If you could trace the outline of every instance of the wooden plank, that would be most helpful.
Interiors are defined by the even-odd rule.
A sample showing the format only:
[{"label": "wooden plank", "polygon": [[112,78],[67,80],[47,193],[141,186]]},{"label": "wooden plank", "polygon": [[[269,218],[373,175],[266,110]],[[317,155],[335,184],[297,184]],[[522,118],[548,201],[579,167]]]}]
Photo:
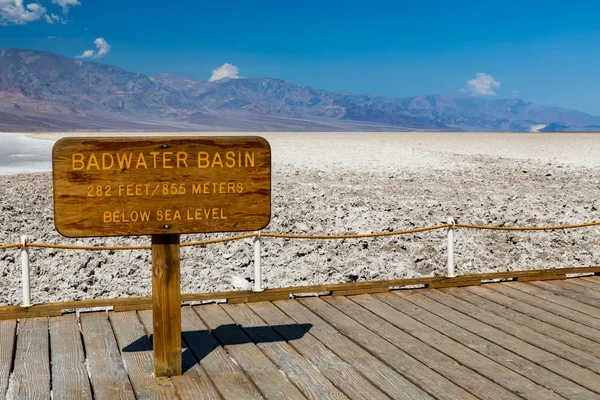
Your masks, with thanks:
[{"label": "wooden plank", "polygon": [[[226,305],[222,306],[238,323],[244,325],[243,321],[248,321],[252,316],[245,312],[245,308],[252,310],[276,332],[286,340],[288,344],[301,354],[338,388],[350,398],[360,400],[378,400],[389,399],[384,393],[373,385],[351,365],[339,357],[311,334],[312,326],[308,324],[298,324],[271,303],[267,302],[263,302],[246,305]],[[258,325],[252,318],[247,326]],[[239,314],[245,315],[247,319],[242,320]]]},{"label": "wooden plank", "polygon": [[[413,355],[423,361],[430,359],[428,364],[433,369],[443,370],[447,377],[479,398],[499,397],[508,399],[521,397],[529,399],[560,399],[561,397],[526,378],[497,363],[404,314],[373,296],[356,296],[351,298],[352,302],[361,305],[350,306],[346,308],[347,313],[352,313],[357,319],[366,321],[369,327],[376,329],[385,338],[406,348]],[[439,361],[438,351],[446,355],[446,359]],[[373,318],[366,314],[368,310],[380,318]],[[488,380],[483,380],[482,376],[496,383],[492,386]],[[457,373],[451,372],[455,369],[465,369]],[[499,384],[503,389],[498,391]]]},{"label": "wooden plank", "polygon": [[[170,377],[172,384],[176,391],[179,398],[183,400],[188,399],[195,399],[199,397],[203,399],[217,400],[221,398],[216,389],[204,371],[200,366],[197,359],[193,355],[190,349],[184,348],[182,355],[182,365],[183,375]],[[138,315],[148,335],[153,335],[152,310],[138,311]]]},{"label": "wooden plank", "polygon": [[[219,305],[211,304],[196,307],[195,310],[225,349],[236,361],[239,366],[243,369],[266,398],[278,398],[303,399],[307,398],[297,388],[303,389],[304,380],[302,371],[298,376],[294,374],[298,371],[289,371],[284,365],[281,369],[260,350],[261,343],[255,344]],[[333,393],[323,390],[318,391],[317,398],[321,397],[335,396],[335,388]],[[290,382],[290,375],[299,388]],[[292,354],[288,358],[293,359]]]},{"label": "wooden plank", "polygon": [[[425,310],[452,323],[444,324],[443,331],[449,337],[459,337],[464,344],[471,345],[473,349],[480,352],[485,350],[485,355],[527,377],[535,382],[539,383],[565,397],[583,399],[600,398],[600,396],[585,387],[589,386],[596,387],[599,381],[585,382],[584,386],[574,382],[562,375],[573,376],[571,372],[563,370],[567,366],[582,369],[576,365],[528,344],[520,340],[435,301],[419,293],[402,293],[403,298],[418,306],[421,313]],[[465,341],[464,329],[480,337],[474,341],[478,344],[471,344],[473,339],[469,334]],[[436,321],[431,327],[440,330],[440,322]],[[586,371],[583,376],[597,376],[592,371]],[[578,381],[582,381],[582,376],[576,377]],[[415,318],[414,312],[410,312],[411,317]],[[399,293],[395,293],[396,297],[400,297]],[[538,367],[543,364],[544,368]]]},{"label": "wooden plank", "polygon": [[180,276],[180,235],[152,235],[152,282],[153,312],[153,345],[154,373],[156,377],[163,377],[178,376],[182,374],[181,321]]},{"label": "wooden plank", "polygon": [[[230,310],[235,318],[235,322],[220,306],[215,306],[201,307],[196,308],[203,320],[213,319],[213,324],[217,321],[224,327],[223,323],[233,324],[237,323],[243,326],[244,333],[250,340],[255,342],[255,346],[271,360],[300,390],[306,398],[313,399],[327,398],[348,399],[345,395],[340,391],[307,360],[301,355],[280,336],[268,326],[248,308],[224,308]],[[254,362],[250,359],[245,362],[249,364]],[[217,314],[221,314],[221,318],[217,318]]]},{"label": "wooden plank", "polygon": [[300,303],[325,320],[336,329],[353,340],[400,373],[421,390],[426,392],[436,398],[470,398],[473,396],[452,382],[447,377],[432,370],[420,360],[416,359],[404,350],[397,347],[387,341],[321,299],[309,298],[299,300]]},{"label": "wooden plank", "polygon": [[91,399],[92,395],[91,388],[85,362],[85,357],[82,340],[77,319],[75,315],[71,314],[63,316],[50,318],[50,344],[52,364],[52,390],[53,398],[60,399]]},{"label": "wooden plank", "polygon": [[58,231],[68,237],[115,236],[197,233],[208,232],[255,231],[266,227],[271,217],[271,156],[269,143],[262,137],[253,136],[170,137],[63,138],[55,143],[52,153],[55,224]]},{"label": "wooden plank", "polygon": [[575,290],[574,291],[572,287],[561,285],[566,282],[563,282],[558,281],[550,283],[544,282],[531,282],[531,284],[544,290],[552,292],[560,296],[566,297],[574,300],[579,303],[588,305],[600,310],[600,299],[589,296],[582,292]]},{"label": "wooden plank", "polygon": [[91,374],[91,380],[94,397],[96,399],[136,399],[121,357],[111,326],[105,313],[82,313],[80,319],[85,349]]},{"label": "wooden plank", "polygon": [[[433,370],[439,373],[478,398],[483,399],[518,399],[518,397],[501,386],[463,365],[457,364],[455,360],[416,338],[408,334],[377,315],[346,298],[339,298],[323,298],[323,300],[366,327],[379,336],[400,348],[411,356],[423,363]],[[430,381],[431,390],[437,393],[443,393],[453,389],[446,381]],[[359,299],[364,296],[354,296]],[[363,297],[372,298],[370,295]]]},{"label": "wooden plank", "polygon": [[[600,356],[600,348],[596,351],[597,344],[600,343],[600,331],[548,311],[539,308],[504,295],[487,287],[468,289],[473,293],[503,306],[499,308],[494,307],[498,314],[510,319],[519,323],[523,323],[530,328],[551,337],[553,337],[572,347],[578,348],[596,356]],[[532,318],[523,318],[522,315],[526,315]]]},{"label": "wooden plank", "polygon": [[[427,277],[333,284],[288,287],[269,289],[259,293],[255,293],[250,290],[239,290],[215,292],[185,294],[181,295],[181,300],[185,302],[206,301],[226,299],[231,303],[284,300],[295,294],[330,292],[348,290],[353,290],[372,293],[384,288],[409,286],[416,285],[428,285],[456,280],[455,286],[462,286],[461,282],[468,281],[472,283],[477,280],[508,279],[523,277],[541,281],[546,276],[556,275],[556,270],[550,270],[514,271],[468,275],[454,278],[436,277]],[[40,304],[27,308],[16,306],[8,306],[0,307],[0,320],[45,316],[61,316],[64,310],[72,310],[80,308],[89,308],[113,306],[115,311],[145,310],[152,308],[152,297],[133,297],[131,298],[83,300],[64,302]],[[600,267],[584,267],[580,268],[560,268],[561,274],[588,273],[600,273]]]},{"label": "wooden plank", "polygon": [[533,361],[539,363],[586,388],[600,393],[600,376],[581,366],[582,363],[588,368],[592,367],[597,370],[594,366],[599,360],[586,354],[563,344],[553,339],[538,333],[524,326],[512,323],[494,314],[476,307],[469,303],[441,292],[442,291],[423,291],[423,295],[436,302],[454,310],[461,314],[460,318],[467,324],[469,330],[473,329],[481,332],[483,328],[492,335],[497,343],[516,352]]},{"label": "wooden plank", "polygon": [[564,289],[574,293],[579,293],[592,298],[596,299],[600,299],[600,293],[597,286],[593,287],[587,287],[584,285],[579,285],[575,283],[576,279],[571,279],[566,281],[562,282],[558,286]]},{"label": "wooden plank", "polygon": [[586,304],[581,303],[567,297],[558,294],[535,286],[531,284],[511,284],[509,287],[534,296],[547,301],[549,303],[553,303],[570,309],[574,311],[579,312],[598,318],[600,318],[600,309]]},{"label": "wooden plank", "polygon": [[4,398],[8,387],[9,377],[13,366],[12,364],[15,347],[16,331],[16,320],[7,320],[5,321],[0,321],[0,398]]},{"label": "wooden plank", "polygon": [[[574,326],[576,327],[581,325],[590,327],[596,330],[600,329],[600,318],[593,317],[590,315],[536,296],[514,288],[505,284],[493,285],[486,286],[486,288],[509,298],[517,304],[528,304],[539,310],[544,310],[552,314],[566,319],[575,322]],[[556,296],[550,293],[551,296]],[[568,301],[571,299],[564,299]]]},{"label": "wooden plank", "polygon": [[583,277],[579,277],[570,279],[567,281],[572,283],[599,291],[600,289],[600,281],[599,281],[597,276],[587,276]]},{"label": "wooden plank", "polygon": [[[600,347],[596,342],[582,338],[577,335],[502,306],[467,290],[446,289],[441,293],[463,300],[469,304],[460,303],[461,307],[456,309],[481,321],[495,327],[524,341],[595,372],[600,372],[600,359],[588,347]],[[450,305],[444,300],[455,301],[441,297],[441,301],[436,296],[436,300],[444,304]]]},{"label": "wooden plank", "polygon": [[50,398],[50,366],[49,351],[48,328],[48,318],[45,317],[41,318],[33,318],[20,321],[17,339],[17,343],[12,380],[12,392],[9,392],[7,397],[14,399],[28,399],[33,398],[46,399]]},{"label": "wooden plank", "polygon": [[182,310],[182,332],[183,338],[187,346],[192,352],[219,391],[222,398],[235,400],[240,399],[263,399],[263,397],[253,384],[245,375],[242,369],[235,363],[212,335],[193,309],[185,306]]},{"label": "wooden plank", "polygon": [[407,399],[430,398],[430,396],[416,387],[402,375],[349,338],[334,328],[327,322],[302,305],[296,300],[275,302],[278,308],[299,324],[311,324],[310,333],[341,358],[350,364],[357,367],[359,372],[385,393],[395,399]]},{"label": "wooden plank", "polygon": [[155,377],[153,374],[153,365],[152,344],[148,338],[144,329],[135,312],[127,312],[109,313],[109,317],[128,375],[137,398],[168,399],[176,397],[175,391],[167,378]]}]

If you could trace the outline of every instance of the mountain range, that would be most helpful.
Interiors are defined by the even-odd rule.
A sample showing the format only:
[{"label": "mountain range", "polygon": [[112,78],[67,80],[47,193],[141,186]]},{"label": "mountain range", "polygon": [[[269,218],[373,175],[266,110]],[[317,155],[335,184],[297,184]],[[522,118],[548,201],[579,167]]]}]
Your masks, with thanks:
[{"label": "mountain range", "polygon": [[424,130],[519,131],[600,130],[600,117],[564,108],[545,106],[516,99],[488,99],[465,95],[433,95],[394,99],[375,95],[367,95],[302,87],[280,79],[268,78],[223,79],[209,82],[182,75],[166,73],[150,76],[99,63],[74,60],[51,52],[19,49],[0,49],[0,130],[10,131],[106,130],[291,131],[391,131]]}]

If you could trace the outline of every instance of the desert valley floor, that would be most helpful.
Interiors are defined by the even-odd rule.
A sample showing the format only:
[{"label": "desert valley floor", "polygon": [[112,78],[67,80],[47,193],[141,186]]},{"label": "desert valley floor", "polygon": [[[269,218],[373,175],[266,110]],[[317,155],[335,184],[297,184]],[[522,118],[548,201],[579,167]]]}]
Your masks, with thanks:
[{"label": "desert valley floor", "polygon": [[[270,142],[272,150],[272,219],[265,231],[272,232],[308,234],[359,233],[390,231],[440,224],[450,216],[462,223],[515,226],[557,225],[600,221],[600,133],[448,133],[408,132],[401,133],[258,133]],[[264,286],[273,287],[439,275],[445,274],[446,243],[444,230],[409,235],[357,240],[307,240],[263,239],[263,263]],[[73,251],[35,248],[31,250],[32,296],[34,303],[78,299],[151,295],[150,251]],[[597,227],[576,230],[547,232],[500,232],[459,230],[456,235],[456,274],[500,271],[600,265],[600,237]],[[24,233],[37,242],[79,244],[149,244],[149,237],[66,239],[55,231],[53,221],[52,177],[50,172],[0,175],[0,210],[3,223],[0,229],[0,244],[16,243]],[[233,289],[234,277],[253,279],[252,239],[181,250],[181,289],[185,293]],[[21,280],[19,250],[0,250],[0,305],[19,304]],[[182,235],[183,242],[231,234]],[[63,134],[32,134],[36,139],[55,140]],[[68,133],[72,136],[108,134]],[[139,132],[119,135],[147,135]]]}]

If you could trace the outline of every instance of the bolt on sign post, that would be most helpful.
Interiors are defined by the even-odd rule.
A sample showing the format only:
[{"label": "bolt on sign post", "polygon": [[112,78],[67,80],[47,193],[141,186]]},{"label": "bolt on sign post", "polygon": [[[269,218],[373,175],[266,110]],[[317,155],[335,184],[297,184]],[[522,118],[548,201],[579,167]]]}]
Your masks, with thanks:
[{"label": "bolt on sign post", "polygon": [[153,334],[155,377],[178,375],[182,373],[181,350],[180,253],[180,234],[261,230],[269,223],[271,212],[271,155],[269,143],[261,137],[209,137],[77,138],[63,138],[56,143],[52,152],[55,222],[56,229],[65,237],[90,237],[144,235],[152,235],[152,258]]}]

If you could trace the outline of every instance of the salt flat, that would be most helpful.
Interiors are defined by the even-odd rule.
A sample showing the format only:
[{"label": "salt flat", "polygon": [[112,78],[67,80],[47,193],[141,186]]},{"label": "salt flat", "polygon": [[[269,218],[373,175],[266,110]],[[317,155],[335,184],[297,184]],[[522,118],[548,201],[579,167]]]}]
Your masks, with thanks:
[{"label": "salt flat", "polygon": [[[418,132],[386,133],[295,133],[233,133],[237,135],[261,135],[271,143],[273,162],[272,220],[266,230],[275,232],[327,234],[388,231],[439,224],[451,216],[464,223],[517,226],[568,224],[600,220],[600,133],[437,133]],[[264,278],[268,287],[407,277],[444,274],[445,265],[445,232],[437,231],[415,235],[364,240],[299,240],[265,239],[263,254]],[[83,252],[33,249],[32,254],[32,289],[35,302],[73,299],[149,295],[151,282],[149,251]],[[459,230],[456,236],[457,273],[600,265],[600,238],[597,227],[571,231],[519,233]],[[61,237],[53,228],[51,177],[49,173],[0,176],[0,207],[5,224],[0,231],[0,244],[18,242],[20,234],[29,234],[42,243],[149,244],[149,238],[105,238],[72,240]],[[182,250],[182,291],[193,292],[231,289],[233,276],[252,278],[252,243],[248,240]],[[0,251],[0,304],[19,303],[20,271],[18,250]],[[149,135],[145,133],[87,133],[67,133],[71,136]],[[29,134],[38,139],[54,140],[66,134]],[[219,235],[183,235],[182,240],[198,240]],[[168,133],[174,136],[203,135],[207,133]]]}]

